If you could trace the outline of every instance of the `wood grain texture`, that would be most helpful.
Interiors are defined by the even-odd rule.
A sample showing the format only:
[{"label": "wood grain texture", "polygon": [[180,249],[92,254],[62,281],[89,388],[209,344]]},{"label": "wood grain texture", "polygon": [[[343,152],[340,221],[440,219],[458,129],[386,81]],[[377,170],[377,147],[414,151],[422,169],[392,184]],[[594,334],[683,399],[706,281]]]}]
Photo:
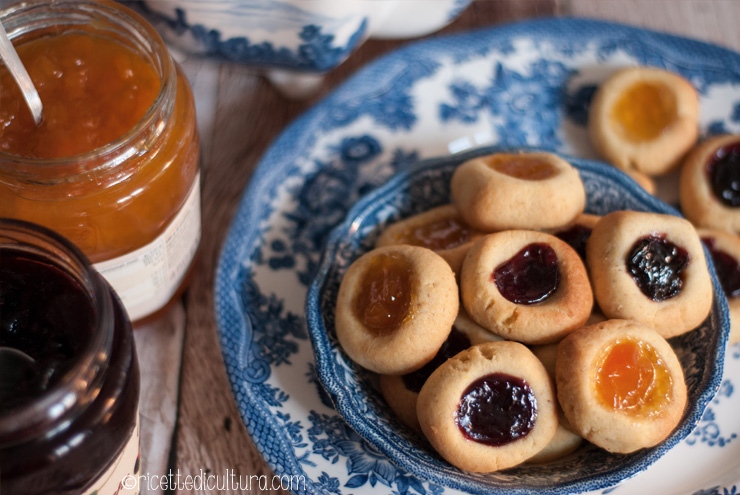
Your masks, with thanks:
[{"label": "wood grain texture", "polygon": [[562,10],[564,14],[595,18],[625,23],[641,27],[697,39],[713,43],[736,50],[740,49],[740,31],[738,27],[740,20],[740,2],[736,0],[563,0]]},{"label": "wood grain texture", "polygon": [[[144,472],[157,473],[165,473],[169,467],[169,461],[177,416],[177,406],[179,391],[181,356],[184,339],[185,311],[182,303],[174,305],[164,318],[136,329],[134,335],[140,367],[141,381],[140,404],[142,468]],[[151,489],[145,484],[142,495],[159,492]]]}]

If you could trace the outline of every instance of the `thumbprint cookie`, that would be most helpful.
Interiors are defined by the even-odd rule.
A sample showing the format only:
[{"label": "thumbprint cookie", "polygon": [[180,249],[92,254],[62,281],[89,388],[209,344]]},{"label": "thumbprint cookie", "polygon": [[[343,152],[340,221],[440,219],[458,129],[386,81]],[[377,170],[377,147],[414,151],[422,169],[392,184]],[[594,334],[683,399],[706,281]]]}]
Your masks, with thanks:
[{"label": "thumbprint cookie", "polygon": [[446,261],[429,249],[417,246],[400,245],[377,248],[362,255],[350,265],[340,284],[336,305],[335,318],[336,335],[340,345],[350,358],[363,367],[381,374],[405,374],[420,368],[434,357],[448,336],[457,315],[459,306],[458,288],[454,274]]},{"label": "thumbprint cookie", "polygon": [[467,160],[456,169],[451,179],[451,191],[452,201],[468,224],[482,231],[491,232],[514,228],[525,229],[545,229],[559,227],[572,221],[585,207],[585,190],[577,170],[568,162],[552,153],[527,153],[498,153]]},{"label": "thumbprint cookie", "polygon": [[433,250],[448,262],[455,273],[458,275],[465,255],[473,242],[484,234],[466,224],[453,204],[436,207],[392,224],[387,227],[378,238],[376,242],[377,247],[388,245],[406,244],[422,246]]},{"label": "thumbprint cookie", "polygon": [[607,214],[595,225],[587,245],[587,263],[597,304],[607,318],[630,319],[643,322],[657,329],[666,339],[692,330],[701,324],[710,312],[713,296],[711,281],[702,245],[696,230],[688,220],[671,215],[624,210]]},{"label": "thumbprint cookie", "polygon": [[698,229],[698,234],[709,252],[715,268],[716,273],[728,302],[731,329],[729,338],[730,344],[740,342],[740,238],[735,234],[715,229]]},{"label": "thumbprint cookie", "polygon": [[594,96],[589,110],[588,129],[590,139],[595,148],[608,162],[625,171],[635,170],[650,176],[662,175],[675,168],[697,140],[699,107],[697,92],[690,82],[679,75],[662,69],[646,67],[629,67],[618,71],[601,84]]},{"label": "thumbprint cookie", "polygon": [[541,362],[523,345],[509,340],[475,345],[448,360],[432,373],[420,391],[417,404],[417,413],[421,430],[437,452],[452,465],[469,472],[494,472],[520,464],[542,450],[554,437],[558,423],[555,394],[551,380]]},{"label": "thumbprint cookie", "polygon": [[[573,431],[559,404],[555,404],[558,411],[558,425],[556,433],[553,438],[547,446],[526,462],[535,464],[549,462],[563,457],[575,451],[583,442],[583,438]],[[546,344],[548,345],[534,346],[530,348],[538,359],[542,362],[552,381],[555,382],[555,371],[557,355],[557,344]],[[555,389],[557,394],[557,386]]]},{"label": "thumbprint cookie", "polygon": [[740,135],[722,135],[706,139],[692,150],[684,161],[679,182],[680,194],[680,203],[683,214],[698,227],[720,229],[740,234]]},{"label": "thumbprint cookie", "polygon": [[461,310],[448,337],[434,358],[420,369],[406,375],[381,375],[379,379],[379,385],[381,393],[389,406],[402,423],[420,432],[420,429],[416,413],[416,406],[418,394],[426,380],[433,371],[448,359],[473,345],[485,342],[503,340],[475,323]]},{"label": "thumbprint cookie", "polygon": [[585,265],[575,250],[565,242],[552,235],[542,232],[523,230],[509,230],[486,235],[475,243],[470,249],[464,261],[460,281],[461,298],[465,309],[473,320],[485,328],[507,339],[529,344],[541,344],[557,342],[571,331],[583,325],[589,317],[593,304],[593,296]]},{"label": "thumbprint cookie", "polygon": [[628,453],[656,445],[662,441],[675,429],[683,415],[687,400],[686,384],[682,368],[672,348],[660,334],[645,324],[628,320],[609,320],[574,331],[559,344],[556,362],[556,384],[558,400],[570,425],[588,441],[612,453]]}]

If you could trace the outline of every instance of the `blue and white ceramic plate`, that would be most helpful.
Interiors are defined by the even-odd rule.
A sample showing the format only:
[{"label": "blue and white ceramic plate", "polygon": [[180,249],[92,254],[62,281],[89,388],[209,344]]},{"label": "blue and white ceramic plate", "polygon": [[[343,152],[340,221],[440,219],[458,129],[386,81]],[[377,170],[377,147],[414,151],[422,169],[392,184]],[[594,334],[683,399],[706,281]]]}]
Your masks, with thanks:
[{"label": "blue and white ceramic plate", "polygon": [[[317,375],[336,408],[350,426],[397,465],[423,479],[467,493],[482,495],[512,495],[580,493],[610,487],[647,468],[670,449],[691,434],[721,383],[729,320],[725,298],[717,278],[713,277],[715,300],[710,318],[691,332],[670,340],[682,364],[687,385],[689,404],[681,421],[671,435],[657,447],[625,455],[612,454],[587,443],[571,455],[547,464],[526,464],[504,471],[482,476],[459,471],[435,455],[423,436],[407,429],[391,413],[376,386],[377,378],[351,361],[338,344],[334,325],[337,296],[341,282],[351,263],[374,247],[377,237],[388,224],[450,202],[450,179],[455,168],[462,162],[477,156],[500,152],[537,151],[530,148],[503,148],[492,146],[422,161],[395,175],[386,183],[365,196],[351,208],[346,218],[329,235],[317,275],[309,287],[306,308],[309,333],[314,347]],[[630,178],[615,168],[597,161],[565,156],[566,160],[578,169],[586,191],[586,212],[600,216],[618,210],[650,211],[665,214],[679,214],[676,210],[646,192]]]},{"label": "blue and white ceramic plate", "polygon": [[[223,248],[216,278],[216,317],[227,371],[242,419],[265,459],[276,473],[294,478],[294,492],[328,494],[432,494],[461,492],[424,480],[397,466],[345,424],[317,383],[312,350],[303,315],[307,287],[318,266],[327,237],[358,199],[422,158],[454,153],[491,142],[511,147],[534,146],[584,158],[595,158],[585,131],[586,110],[595,87],[615,69],[628,65],[656,65],[682,74],[698,88],[701,101],[700,125],[702,133],[740,132],[740,55],[716,46],[621,25],[574,19],[550,19],[511,25],[413,43],[367,66],[285,130],[264,156],[247,189]],[[607,491],[618,494],[736,494],[740,489],[740,393],[740,347],[730,347],[725,358],[725,371],[720,388],[693,432],[648,469]],[[659,189],[663,199],[675,200],[675,185],[668,179]]]}]

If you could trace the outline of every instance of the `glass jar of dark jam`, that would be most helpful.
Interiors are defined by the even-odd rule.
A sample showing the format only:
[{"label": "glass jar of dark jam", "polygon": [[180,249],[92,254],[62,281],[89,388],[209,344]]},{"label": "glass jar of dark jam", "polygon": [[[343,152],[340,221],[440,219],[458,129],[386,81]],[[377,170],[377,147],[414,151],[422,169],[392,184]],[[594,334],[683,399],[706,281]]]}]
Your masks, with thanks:
[{"label": "glass jar of dark jam", "polygon": [[130,321],[118,297],[78,248],[59,235],[43,227],[23,221],[0,219],[0,491],[1,495],[130,494],[128,478],[136,476],[139,468],[139,372]]}]

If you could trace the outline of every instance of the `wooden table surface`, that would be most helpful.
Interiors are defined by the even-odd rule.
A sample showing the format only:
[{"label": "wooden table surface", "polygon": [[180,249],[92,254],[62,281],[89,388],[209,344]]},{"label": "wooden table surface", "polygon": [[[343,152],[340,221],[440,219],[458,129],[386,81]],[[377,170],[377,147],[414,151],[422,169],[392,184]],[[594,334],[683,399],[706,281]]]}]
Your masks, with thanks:
[{"label": "wooden table surface", "polygon": [[[254,446],[239,417],[228,382],[218,341],[213,302],[214,273],[221,247],[242,194],[263,153],[286,126],[364,64],[410,41],[369,40],[342,65],[327,75],[318,95],[299,101],[286,99],[256,72],[246,67],[181,57],[181,63],[190,77],[195,93],[203,144],[202,206],[203,238],[198,265],[192,285],[179,304],[161,320],[135,331],[142,372],[142,394],[141,401],[143,474],[153,476],[232,472],[242,476],[257,476],[271,473]],[[740,51],[740,0],[475,0],[460,18],[441,32],[450,33],[483,26],[494,26],[517,20],[550,16],[582,16],[611,20],[704,40]],[[162,493],[159,489],[142,485],[143,493]],[[177,489],[183,493],[207,493]]]}]

